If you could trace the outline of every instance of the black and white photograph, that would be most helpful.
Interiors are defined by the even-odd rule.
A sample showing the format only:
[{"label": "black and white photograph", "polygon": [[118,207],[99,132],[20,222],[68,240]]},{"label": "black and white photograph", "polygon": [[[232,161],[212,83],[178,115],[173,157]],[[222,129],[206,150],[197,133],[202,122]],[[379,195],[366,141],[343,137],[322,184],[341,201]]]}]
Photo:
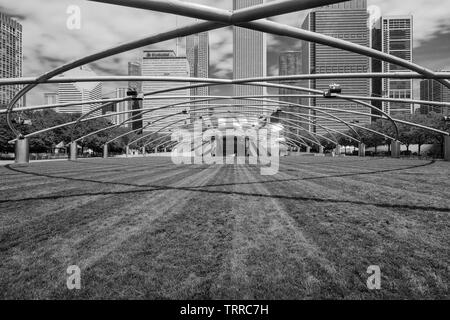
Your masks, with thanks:
[{"label": "black and white photograph", "polygon": [[0,301],[21,300],[134,300],[166,303],[163,319],[282,319],[278,303],[300,303],[310,301],[450,300],[450,0],[0,0]]}]

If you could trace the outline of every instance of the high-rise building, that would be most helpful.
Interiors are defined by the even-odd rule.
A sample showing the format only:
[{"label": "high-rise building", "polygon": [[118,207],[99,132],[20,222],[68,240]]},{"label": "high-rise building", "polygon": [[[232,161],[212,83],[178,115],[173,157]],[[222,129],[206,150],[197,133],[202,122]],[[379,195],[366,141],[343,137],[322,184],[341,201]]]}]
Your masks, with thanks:
[{"label": "high-rise building", "polygon": [[[189,103],[190,89],[184,89],[182,90],[173,91],[157,94],[160,96],[182,96],[187,98],[144,100],[143,105],[143,109],[155,109],[174,104],[181,103],[186,101],[186,104],[158,110],[148,113],[143,116],[143,125],[146,131],[153,131],[162,129],[162,132],[168,132],[169,130],[189,123]],[[142,75],[159,77],[163,76],[174,77],[190,77],[189,64],[186,57],[178,57],[173,50],[145,50],[142,65]],[[188,86],[190,83],[178,83],[161,81],[143,82],[143,90],[145,93],[175,88],[182,86]],[[155,122],[155,116],[162,117],[168,116],[177,112],[181,114],[169,117],[145,128],[149,122]],[[187,113],[182,113],[185,109]]]},{"label": "high-rise building", "polygon": [[[77,83],[58,83],[58,103],[80,102],[94,100],[102,100],[102,82],[79,82]],[[55,108],[55,111],[59,113],[78,113],[85,114],[102,104],[100,103],[93,104],[73,105],[72,106]],[[66,72],[60,77],[82,77],[97,76],[88,66],[83,66]],[[102,111],[94,112],[94,115],[100,115]]]},{"label": "high-rise building", "polygon": [[[267,73],[267,44],[265,33],[260,32],[238,27],[233,27],[233,75],[234,79],[254,77],[264,77]],[[266,89],[262,87],[239,85],[233,85],[233,94],[236,96],[263,95],[266,93]],[[236,10],[265,3],[264,0],[233,0],[233,10]],[[253,109],[238,105],[254,105],[255,103],[250,101],[236,100],[236,107],[234,111],[256,111]],[[261,103],[256,103],[260,105]]]},{"label": "high-rise building", "polygon": [[44,93],[44,104],[46,105],[57,104],[58,102],[58,94],[55,92],[47,92],[49,93]]},{"label": "high-rise building", "polygon": [[[117,109],[115,104],[109,104],[105,102],[104,104],[105,104],[103,108],[102,109],[102,115],[111,115],[107,117],[102,118],[113,124],[117,124],[117,115],[112,115],[114,112],[115,114]],[[115,94],[113,91],[111,95],[103,96],[103,100],[111,99],[112,98],[112,94]]]},{"label": "high-rise building", "polygon": [[[124,112],[119,114],[116,117],[115,123],[118,124],[123,122],[129,119],[132,116],[128,113],[124,113],[129,110],[129,104],[126,100],[125,102],[121,102],[116,104],[116,112]],[[127,97],[127,88],[116,88],[115,95],[116,98],[123,98]],[[126,124],[122,127],[131,127],[131,125],[130,124]]]},{"label": "high-rise building", "polygon": [[[143,104],[141,100],[133,100],[128,102],[128,110],[142,110],[140,111],[136,111],[129,114],[129,117],[133,119],[130,120],[129,126],[132,130],[136,130],[142,128],[143,124],[142,120],[142,116],[139,114],[142,112]],[[140,62],[128,62],[128,76],[142,76],[142,68]],[[128,84],[129,88],[136,91],[138,93],[142,93],[142,82],[136,81],[130,81]],[[136,132],[139,133],[141,132]]]},{"label": "high-rise building", "polygon": [[[408,61],[412,63],[413,55],[412,51],[413,43],[413,25],[412,16],[383,16],[381,20],[382,51]],[[382,97],[410,99],[412,98],[413,79],[382,79]],[[393,102],[382,102],[383,111],[393,116],[401,114],[409,114],[414,113],[414,108],[413,104]],[[382,62],[382,72],[407,72],[408,70],[402,67],[384,62]]]},{"label": "high-rise building", "polygon": [[[300,51],[289,51],[280,53],[279,58],[279,76],[298,75],[302,73],[302,56]],[[296,112],[305,115],[307,118],[309,114],[309,109],[301,108],[296,106],[280,105],[280,109],[284,111],[291,112]],[[279,88],[279,95],[295,95],[302,94],[304,93],[297,90]],[[305,85],[305,81],[293,80],[294,81],[284,80],[279,82],[281,84],[300,87]],[[301,104],[303,99],[294,97],[282,97],[278,100],[285,102],[289,102],[295,104]],[[299,121],[305,121],[291,115],[287,115],[282,113],[278,115],[283,118]],[[305,128],[309,129],[309,125],[301,123],[299,125]]]},{"label": "high-rise building", "polygon": [[[372,49],[382,51],[382,41],[381,24],[381,20],[382,19],[378,18],[371,27],[371,43]],[[382,78],[372,78],[371,81],[371,96],[379,98],[383,96],[382,93]],[[371,58],[371,71],[375,73],[382,73],[382,61],[378,59]],[[382,102],[377,100],[372,100],[371,104],[376,107],[380,110],[382,110]],[[372,114],[377,115],[381,115],[381,112],[372,109]],[[374,117],[373,116],[372,121],[375,121],[380,118]]]},{"label": "high-rise building", "polygon": [[[302,28],[369,47],[369,32],[368,25],[367,0],[353,0],[341,3],[325,6],[312,10],[303,22]],[[302,69],[304,74],[368,72],[370,68],[370,59],[366,56],[323,45],[302,41]],[[341,85],[344,94],[352,95],[369,96],[370,92],[370,81],[366,79],[346,79],[308,80],[307,87],[326,91],[331,83],[337,83]],[[355,103],[340,99],[318,98],[316,99],[305,99],[305,104],[322,107],[356,111],[371,114],[371,109]],[[371,118],[366,116],[339,112],[330,112],[349,122],[357,122],[364,125],[370,123]],[[343,132],[349,129],[343,123],[317,118],[317,123]],[[317,125],[313,130],[323,135],[326,131]],[[316,111],[311,111],[312,116],[316,115]]]},{"label": "high-rise building", "polygon": [[[186,56],[189,63],[190,71],[190,76],[197,78],[209,78],[209,36],[208,32],[204,32],[197,34],[191,35],[186,37]],[[190,92],[192,96],[209,96],[209,87],[200,87],[198,88],[192,88]],[[195,108],[201,108],[201,105],[207,102],[200,102],[191,104],[191,116],[199,116],[205,113],[201,111],[196,112]]]},{"label": "high-rise building", "polygon": [[[450,89],[446,87],[440,83],[434,80],[430,79],[420,81],[420,100],[432,101],[437,102],[450,102]],[[450,109],[444,107],[425,105],[420,105],[420,114],[429,114],[430,112],[441,113],[446,116],[450,116]]]},{"label": "high-rise building", "polygon": [[[102,109],[102,114],[105,115],[112,114],[108,117],[104,118],[114,124],[118,124],[128,119],[131,115],[127,113],[128,109],[128,101],[123,102],[115,103],[110,103],[104,102],[105,106]],[[120,87],[108,93],[103,95],[104,100],[108,99],[123,98],[127,97],[128,88]],[[126,128],[131,126],[128,123],[121,126]],[[120,113],[121,114],[115,114]]]},{"label": "high-rise building", "polygon": [[[22,42],[22,25],[18,22],[7,15],[0,12],[0,51],[1,55],[0,68],[0,78],[9,78],[22,77],[22,65],[23,61]],[[7,86],[0,86],[0,108],[5,108],[8,104],[23,86],[15,85],[9,85]],[[23,105],[23,101],[19,101],[16,105],[21,107]]]}]

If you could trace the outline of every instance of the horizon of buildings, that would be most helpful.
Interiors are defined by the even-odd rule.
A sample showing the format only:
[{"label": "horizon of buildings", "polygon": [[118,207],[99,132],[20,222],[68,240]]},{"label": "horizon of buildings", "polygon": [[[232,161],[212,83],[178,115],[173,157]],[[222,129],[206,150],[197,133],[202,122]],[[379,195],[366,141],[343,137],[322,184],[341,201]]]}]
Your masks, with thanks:
[{"label": "horizon of buildings", "polygon": [[[381,16],[378,27],[371,30],[367,26],[368,45],[365,38],[363,25],[368,22],[367,0],[353,0],[345,2],[313,9],[302,25],[311,30],[366,45],[384,52],[394,55],[413,62],[413,19],[412,15],[400,16]],[[311,43],[303,43],[301,50],[295,54],[295,59],[287,57],[294,52],[281,52],[279,58],[279,74],[298,74],[307,71],[316,73],[331,72],[359,72],[363,70],[375,72],[406,71],[405,69],[379,61],[358,55],[349,59],[352,53]],[[233,27],[233,53],[234,57],[233,70],[233,78],[242,78],[266,75],[267,65],[266,38],[264,33]],[[357,94],[397,98],[413,98],[413,80],[393,79],[378,79],[368,80],[369,92],[365,79],[343,79],[338,81],[346,94]],[[2,49],[8,62],[2,64],[1,72],[10,72],[5,78],[22,76],[22,25],[7,15],[0,13],[0,18],[2,25],[2,37],[8,40]],[[190,77],[209,77],[209,38],[206,32],[186,37],[186,57],[188,62]],[[93,98],[101,99],[101,83],[96,87],[91,84],[59,84],[57,92],[44,93],[45,104],[62,103],[72,101],[80,101]],[[444,109],[421,106],[418,110],[411,104],[372,101],[374,105],[393,116],[406,113],[440,111]],[[320,98],[308,101],[292,98],[281,98],[280,101],[290,101],[294,103],[310,103],[320,106],[339,108],[343,107],[366,112],[366,108],[340,101]],[[428,96],[436,101],[449,99],[446,88],[441,87],[430,80],[423,80],[420,92],[421,98]],[[265,88],[239,85],[233,88],[235,95],[257,95],[266,93]],[[1,86],[0,91],[1,104],[7,103],[22,86]],[[85,113],[97,105],[87,105],[54,109],[62,113]],[[233,0],[233,10],[264,3],[264,0]],[[238,113],[247,114],[254,109],[244,107],[254,102],[232,101],[237,104],[232,109]],[[311,88],[324,89],[333,80],[312,80],[305,84]],[[133,101],[128,103],[123,103],[114,110],[143,109],[143,103]],[[370,122],[370,117],[350,115],[339,113],[340,118],[351,118],[351,121],[363,124]],[[190,89],[190,96],[209,95],[209,87]],[[326,125],[339,130],[347,130],[342,125],[331,122],[327,123],[317,118],[317,123]],[[128,114],[120,114],[113,122],[122,122],[131,116]],[[116,88],[116,97],[126,97],[125,88]],[[136,87],[139,92],[143,92],[142,83],[129,83],[129,87]],[[143,75],[142,70],[129,70],[129,75]],[[292,59],[286,66],[289,70],[282,70],[283,59]],[[280,89],[280,94],[295,94],[300,92]],[[193,115],[197,106],[192,104],[187,110]],[[144,125],[138,121],[129,125],[134,128]],[[303,111],[314,119],[315,112],[298,109]],[[309,129],[321,132],[320,128],[312,126]],[[292,83],[282,83],[305,86],[300,82]],[[350,60],[347,65],[343,63]],[[332,55],[334,60],[329,60]]]}]

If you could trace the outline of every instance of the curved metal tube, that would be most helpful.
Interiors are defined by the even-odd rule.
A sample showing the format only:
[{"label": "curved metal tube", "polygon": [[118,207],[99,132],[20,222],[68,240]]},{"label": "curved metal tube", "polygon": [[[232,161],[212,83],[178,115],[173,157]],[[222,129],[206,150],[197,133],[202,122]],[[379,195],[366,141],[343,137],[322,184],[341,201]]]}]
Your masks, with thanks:
[{"label": "curved metal tube", "polygon": [[[289,81],[323,79],[367,79],[365,78],[375,79],[379,78],[394,79],[450,79],[450,72],[445,71],[443,72],[435,72],[435,75],[431,77],[425,76],[416,72],[388,72],[348,73],[333,73],[305,74],[276,76],[272,76],[235,79],[202,78],[190,77],[163,77],[166,82],[172,82],[212,83],[222,84],[222,81],[234,81],[238,84],[265,81]],[[80,82],[115,82],[144,81],[148,82],[155,81],[161,81],[161,77],[149,76],[80,76],[76,77],[52,78],[40,81],[38,84],[54,84]],[[17,78],[6,78],[0,79],[0,86],[11,85],[25,85],[37,83],[37,77],[21,77]],[[226,84],[233,84],[232,82]]]}]

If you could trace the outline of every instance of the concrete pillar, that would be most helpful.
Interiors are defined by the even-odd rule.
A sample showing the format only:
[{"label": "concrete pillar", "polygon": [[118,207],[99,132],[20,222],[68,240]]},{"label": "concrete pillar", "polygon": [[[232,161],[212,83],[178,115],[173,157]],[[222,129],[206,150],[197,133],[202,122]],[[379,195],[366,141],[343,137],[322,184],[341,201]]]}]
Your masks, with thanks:
[{"label": "concrete pillar", "polygon": [[337,156],[341,154],[340,149],[341,151],[341,146],[339,145],[337,145],[335,149],[335,155],[337,155]]},{"label": "concrete pillar", "polygon": [[142,152],[144,158],[146,155],[146,148],[144,147],[142,147]]},{"label": "concrete pillar", "polygon": [[127,158],[129,154],[129,147],[127,144],[125,151],[125,154]]},{"label": "concrete pillar", "polygon": [[311,153],[311,147],[308,146],[306,149],[306,153]]},{"label": "concrete pillar", "polygon": [[75,142],[71,142],[70,145],[70,153],[69,151],[70,156],[69,160],[72,161],[76,161],[77,159],[77,151],[78,151],[77,147],[77,143]]},{"label": "concrete pillar", "polygon": [[154,150],[155,154],[159,153],[158,152],[158,149],[156,147]]},{"label": "concrete pillar", "polygon": [[103,157],[104,159],[108,158],[108,144],[105,144],[103,147]]},{"label": "concrete pillar", "polygon": [[446,135],[445,137],[444,135],[444,160],[446,161],[450,161],[450,136]]},{"label": "concrete pillar", "polygon": [[358,149],[359,147],[358,153],[359,157],[365,157],[365,155],[366,145],[363,143],[359,143]]},{"label": "concrete pillar", "polygon": [[392,141],[391,144],[391,157],[396,158],[400,158],[401,145],[399,141]]},{"label": "concrete pillar", "polygon": [[29,163],[29,139],[27,138],[18,138],[15,143],[15,163],[18,164],[25,165]]},{"label": "concrete pillar", "polygon": [[325,147],[321,146],[319,148],[319,154],[323,154],[324,152],[324,148]]}]

